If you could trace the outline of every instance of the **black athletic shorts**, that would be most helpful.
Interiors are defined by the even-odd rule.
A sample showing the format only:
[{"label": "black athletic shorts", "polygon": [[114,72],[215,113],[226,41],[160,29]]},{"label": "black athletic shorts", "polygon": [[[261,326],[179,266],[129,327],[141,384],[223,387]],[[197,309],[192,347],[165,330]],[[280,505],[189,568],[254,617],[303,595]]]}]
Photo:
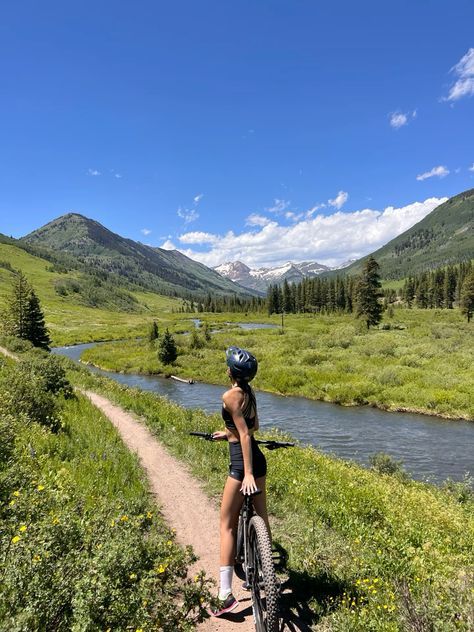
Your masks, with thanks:
[{"label": "black athletic shorts", "polygon": [[[229,442],[230,461],[229,470],[229,476],[242,482],[244,478],[244,463],[241,442]],[[261,451],[252,435],[251,441],[253,473],[255,479],[265,476],[267,472],[267,466],[265,457]]]}]

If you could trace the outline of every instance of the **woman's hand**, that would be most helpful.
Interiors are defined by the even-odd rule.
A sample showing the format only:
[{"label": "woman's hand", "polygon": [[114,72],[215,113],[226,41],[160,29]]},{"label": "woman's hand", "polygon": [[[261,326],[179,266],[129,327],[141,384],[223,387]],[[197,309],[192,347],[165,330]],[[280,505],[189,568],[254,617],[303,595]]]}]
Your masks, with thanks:
[{"label": "woman's hand", "polygon": [[256,492],[258,489],[256,485],[255,480],[253,474],[249,474],[244,477],[240,491],[245,495],[247,495]]},{"label": "woman's hand", "polygon": [[214,431],[216,432],[212,433],[212,437],[214,441],[227,440],[227,433],[224,431]]}]

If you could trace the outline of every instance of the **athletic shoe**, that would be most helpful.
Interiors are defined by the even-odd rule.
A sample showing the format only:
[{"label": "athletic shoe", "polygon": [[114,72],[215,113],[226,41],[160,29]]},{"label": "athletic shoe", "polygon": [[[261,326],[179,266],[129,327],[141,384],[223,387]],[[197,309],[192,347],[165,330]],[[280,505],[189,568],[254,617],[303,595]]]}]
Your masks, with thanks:
[{"label": "athletic shoe", "polygon": [[231,592],[224,600],[218,599],[218,603],[215,609],[209,609],[208,612],[211,616],[218,617],[231,611],[235,609],[239,604],[239,603],[235,598]]}]

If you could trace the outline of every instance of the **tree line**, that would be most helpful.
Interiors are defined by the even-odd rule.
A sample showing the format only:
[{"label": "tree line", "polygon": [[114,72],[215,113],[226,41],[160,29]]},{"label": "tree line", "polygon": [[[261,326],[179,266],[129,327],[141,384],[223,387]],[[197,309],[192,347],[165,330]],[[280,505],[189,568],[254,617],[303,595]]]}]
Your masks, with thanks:
[{"label": "tree line", "polygon": [[455,304],[459,306],[462,302],[462,291],[465,280],[473,273],[474,268],[471,262],[465,262],[455,266],[449,266],[410,276],[406,280],[399,294],[400,299],[410,308],[413,304],[422,309],[439,308],[452,309]]},{"label": "tree line", "polygon": [[299,283],[289,283],[285,280],[283,285],[273,284],[267,290],[266,302],[268,314],[279,313],[331,313],[335,312],[358,313],[362,304],[370,298],[374,306],[374,296],[381,305],[381,309],[392,303],[402,303],[409,307],[415,306],[423,309],[438,308],[451,309],[455,306],[459,306],[469,321],[474,312],[474,299],[472,287],[474,283],[474,267],[470,261],[454,266],[448,266],[408,277],[401,288],[397,290],[392,288],[383,290],[380,285],[379,266],[373,257],[369,257],[360,276],[347,276],[331,278],[314,277],[305,279]]}]

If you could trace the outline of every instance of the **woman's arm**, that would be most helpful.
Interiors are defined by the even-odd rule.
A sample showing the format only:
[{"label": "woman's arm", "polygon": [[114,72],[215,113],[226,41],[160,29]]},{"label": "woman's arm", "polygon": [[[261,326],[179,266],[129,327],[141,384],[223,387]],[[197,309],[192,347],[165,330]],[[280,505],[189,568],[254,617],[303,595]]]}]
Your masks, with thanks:
[{"label": "woman's arm", "polygon": [[239,435],[240,442],[242,447],[242,451],[244,463],[244,479],[240,490],[245,494],[251,493],[257,490],[253,472],[251,440],[247,425],[243,416],[241,407],[243,399],[243,394],[235,389],[224,394],[223,398],[226,408],[232,416],[234,422]]}]

